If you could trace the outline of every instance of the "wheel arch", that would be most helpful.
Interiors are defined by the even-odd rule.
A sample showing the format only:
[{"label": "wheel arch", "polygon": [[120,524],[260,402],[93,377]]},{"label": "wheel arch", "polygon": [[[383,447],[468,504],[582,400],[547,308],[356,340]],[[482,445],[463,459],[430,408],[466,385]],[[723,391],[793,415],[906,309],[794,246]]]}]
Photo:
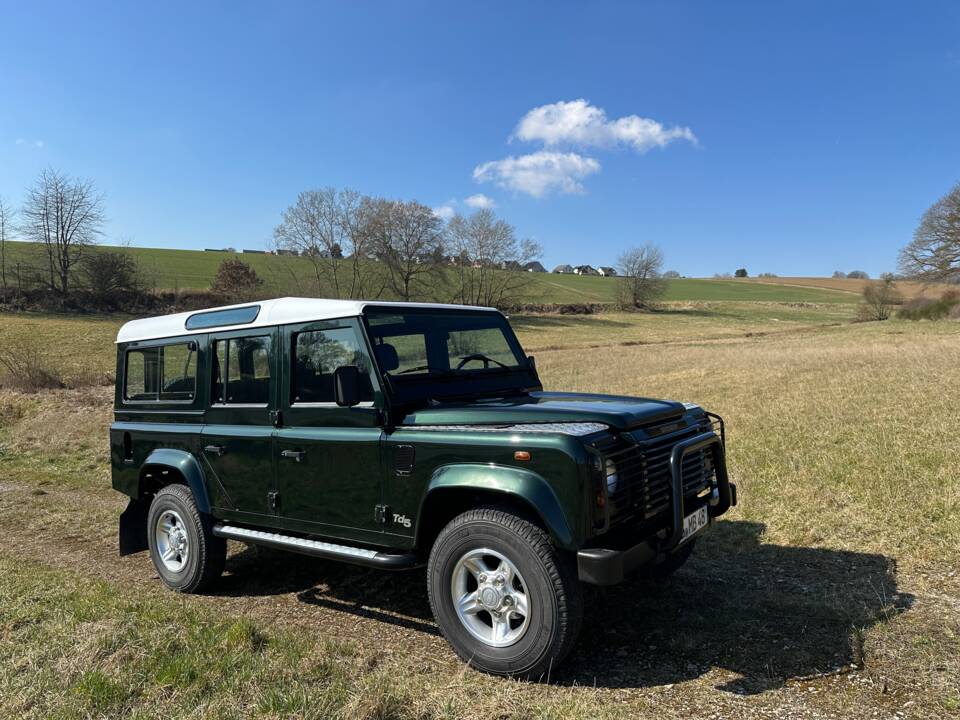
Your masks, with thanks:
[{"label": "wheel arch", "polygon": [[444,526],[456,516],[472,508],[484,505],[500,505],[516,510],[545,529],[555,545],[563,549],[575,549],[573,533],[559,499],[550,484],[538,474],[518,468],[484,464],[445,465],[435,471],[428,485],[421,505],[416,532],[416,546],[426,551]]},{"label": "wheel arch", "polygon": [[141,467],[138,484],[138,494],[141,499],[152,494],[161,487],[171,484],[184,484],[190,489],[199,510],[204,513],[209,513],[211,507],[202,469],[195,456],[185,450],[165,449],[157,449],[151,452]]}]

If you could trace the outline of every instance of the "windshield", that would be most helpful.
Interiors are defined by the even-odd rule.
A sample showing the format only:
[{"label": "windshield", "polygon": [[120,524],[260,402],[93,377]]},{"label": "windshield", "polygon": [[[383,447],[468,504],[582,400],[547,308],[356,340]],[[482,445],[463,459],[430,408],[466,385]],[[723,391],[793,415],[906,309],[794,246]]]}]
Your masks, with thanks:
[{"label": "windshield", "polygon": [[487,311],[415,310],[368,307],[364,314],[376,361],[395,393],[408,400],[418,396],[433,397],[455,395],[528,386],[533,373],[509,324],[501,314]]}]

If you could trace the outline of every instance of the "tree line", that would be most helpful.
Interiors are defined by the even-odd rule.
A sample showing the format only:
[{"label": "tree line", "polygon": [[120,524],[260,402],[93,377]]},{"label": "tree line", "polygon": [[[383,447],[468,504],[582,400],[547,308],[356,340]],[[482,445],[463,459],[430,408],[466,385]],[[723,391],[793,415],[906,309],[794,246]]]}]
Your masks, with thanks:
[{"label": "tree line", "polygon": [[272,235],[277,250],[298,254],[312,265],[315,293],[335,298],[376,299],[386,295],[405,301],[428,300],[500,307],[517,301],[523,297],[527,279],[521,273],[504,270],[541,258],[543,248],[534,241],[519,238],[514,227],[487,208],[468,215],[456,214],[445,222],[432,209],[416,201],[393,200],[363,195],[353,190],[329,187],[301,192],[294,203],[286,209]]}]

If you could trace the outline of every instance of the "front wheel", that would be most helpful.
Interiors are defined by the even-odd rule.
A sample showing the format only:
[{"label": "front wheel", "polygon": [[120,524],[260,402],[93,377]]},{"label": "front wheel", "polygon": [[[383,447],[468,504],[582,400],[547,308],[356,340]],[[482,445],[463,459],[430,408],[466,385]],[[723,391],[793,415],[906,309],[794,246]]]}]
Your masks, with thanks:
[{"label": "front wheel", "polygon": [[151,559],[160,577],[167,586],[179,592],[194,593],[208,588],[222,574],[226,553],[226,540],[212,535],[209,518],[201,514],[189,489],[182,485],[171,485],[162,488],[154,497],[148,513],[148,538]]},{"label": "front wheel", "polygon": [[460,657],[479,669],[496,674],[537,678],[546,674],[566,657],[576,640],[582,616],[581,589],[572,562],[552,545],[548,536],[540,527],[509,511],[495,508],[481,508],[459,515],[442,530],[432,548],[428,566],[428,586],[431,608],[443,634]]}]

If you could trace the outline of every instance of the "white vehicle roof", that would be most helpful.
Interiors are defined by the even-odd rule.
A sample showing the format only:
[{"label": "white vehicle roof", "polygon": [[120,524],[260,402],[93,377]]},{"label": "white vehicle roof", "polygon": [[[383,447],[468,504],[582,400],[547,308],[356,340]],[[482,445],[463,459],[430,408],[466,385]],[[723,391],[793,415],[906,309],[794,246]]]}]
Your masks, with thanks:
[{"label": "white vehicle roof", "polygon": [[[280,298],[205,309],[129,321],[120,328],[116,342],[121,343],[209,333],[225,330],[254,328],[359,316],[367,305],[389,307],[398,309],[413,308],[476,310],[498,311],[494,308],[460,305],[404,302],[391,302],[285,297]],[[259,305],[260,310],[254,321],[244,324],[232,324],[213,327],[204,327],[191,330],[186,329],[187,319],[198,314]]]}]

